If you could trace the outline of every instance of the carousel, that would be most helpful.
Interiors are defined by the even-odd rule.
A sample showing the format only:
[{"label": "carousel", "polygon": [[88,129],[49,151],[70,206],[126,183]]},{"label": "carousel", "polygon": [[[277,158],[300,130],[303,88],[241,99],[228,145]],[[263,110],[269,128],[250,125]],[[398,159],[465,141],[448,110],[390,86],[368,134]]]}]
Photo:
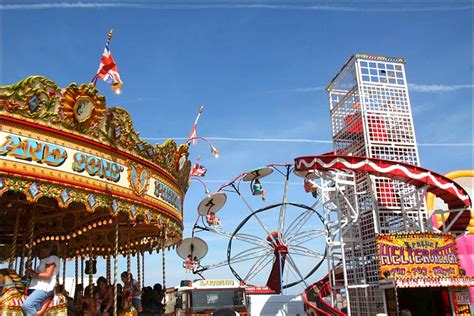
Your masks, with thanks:
[{"label": "carousel", "polygon": [[[23,276],[35,263],[38,250],[44,244],[52,242],[58,244],[58,256],[61,260],[62,285],[64,285],[66,261],[75,261],[75,276],[76,290],[84,287],[84,273],[92,284],[94,261],[101,257],[105,261],[108,282],[114,289],[114,314],[120,313],[121,306],[117,304],[118,255],[127,256],[128,273],[132,256],[137,260],[139,284],[143,282],[144,252],[158,252],[174,246],[181,241],[183,226],[183,199],[188,187],[191,164],[188,159],[188,144],[178,146],[172,139],[160,145],[153,145],[141,139],[135,130],[128,112],[119,107],[106,108],[106,101],[93,84],[73,84],[61,89],[51,80],[37,75],[8,86],[0,86],[0,208],[2,219],[0,223],[0,259],[9,266],[0,270],[0,315],[22,315],[21,305],[26,296],[27,278]],[[46,315],[67,315],[67,300],[59,288],[42,312]],[[88,299],[93,300],[92,291],[85,293],[78,291]],[[132,307],[121,313],[136,313]]]}]

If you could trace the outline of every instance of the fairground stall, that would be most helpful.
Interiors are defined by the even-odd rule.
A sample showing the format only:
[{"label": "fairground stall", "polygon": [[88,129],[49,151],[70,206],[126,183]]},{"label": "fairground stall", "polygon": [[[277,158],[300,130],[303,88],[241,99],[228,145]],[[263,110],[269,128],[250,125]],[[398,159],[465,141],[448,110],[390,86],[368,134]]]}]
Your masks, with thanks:
[{"label": "fairground stall", "polygon": [[[26,284],[18,279],[33,264],[36,249],[44,243],[53,241],[59,244],[59,257],[65,260],[75,260],[75,283],[84,283],[84,259],[104,257],[108,280],[112,284],[117,284],[117,256],[126,254],[129,272],[131,256],[136,257],[138,269],[136,277],[143,285],[144,252],[160,251],[166,247],[172,247],[181,240],[183,225],[183,199],[188,186],[190,163],[188,159],[188,145],[177,146],[172,139],[160,145],[152,145],[140,139],[126,110],[117,107],[107,108],[105,99],[92,84],[71,84],[63,89],[45,77],[33,76],[9,86],[0,86],[0,208],[2,215],[0,226],[0,252],[2,261],[8,261],[8,269],[2,270],[0,311],[21,312],[21,302],[24,298],[11,288],[21,291]],[[51,306],[64,313],[64,305],[57,299]],[[92,284],[93,261],[88,261],[89,280]],[[62,264],[63,286],[66,265]],[[115,310],[120,309],[115,302]],[[112,271],[111,257],[114,262]]]}]

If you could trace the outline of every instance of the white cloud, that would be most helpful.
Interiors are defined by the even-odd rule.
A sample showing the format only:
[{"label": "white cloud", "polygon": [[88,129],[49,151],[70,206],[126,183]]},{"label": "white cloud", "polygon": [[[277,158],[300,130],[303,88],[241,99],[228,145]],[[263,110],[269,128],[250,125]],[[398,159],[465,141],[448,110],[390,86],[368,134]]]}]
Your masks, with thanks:
[{"label": "white cloud", "polygon": [[472,84],[453,85],[433,84],[419,84],[411,83],[413,84],[408,84],[409,88],[409,91],[418,92],[423,92],[427,93],[434,92],[449,92],[464,89],[474,89],[474,85]]}]

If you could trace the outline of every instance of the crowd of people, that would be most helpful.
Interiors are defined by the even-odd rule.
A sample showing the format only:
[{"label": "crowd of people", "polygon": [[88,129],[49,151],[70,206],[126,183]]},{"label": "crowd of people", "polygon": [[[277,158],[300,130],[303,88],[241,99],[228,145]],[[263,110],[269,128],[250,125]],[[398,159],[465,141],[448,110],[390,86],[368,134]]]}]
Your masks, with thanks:
[{"label": "crowd of people", "polygon": [[[138,281],[133,278],[132,274],[124,272],[121,275],[122,284],[117,284],[117,307],[119,311],[128,311],[133,307],[139,315],[162,315],[164,308],[163,302],[164,300],[164,291],[160,283],[156,283],[153,287],[148,286],[141,289]],[[77,285],[74,297],[71,303],[70,309],[73,315],[97,316],[106,316],[113,315],[114,303],[114,286],[108,284],[107,280],[103,277],[99,277],[96,283],[83,289],[81,284]]]},{"label": "crowd of people", "polygon": [[[39,253],[40,263],[36,269],[27,271],[27,273],[31,278],[28,296],[22,307],[25,315],[30,316],[45,313],[44,309],[47,308],[45,303],[53,297],[55,290],[64,294],[68,299],[68,315],[99,316],[108,316],[113,315],[114,305],[114,286],[108,283],[107,279],[102,276],[98,278],[96,284],[89,285],[84,288],[82,284],[77,284],[74,295],[74,298],[70,298],[67,292],[62,288],[58,288],[57,279],[60,261],[57,255],[56,245],[47,243],[42,246]],[[162,315],[164,311],[164,290],[159,282],[152,287],[148,286],[141,289],[138,281],[134,279],[132,274],[125,271],[121,275],[121,280],[123,284],[118,283],[116,300],[118,311],[129,311],[134,309],[139,315]]]}]

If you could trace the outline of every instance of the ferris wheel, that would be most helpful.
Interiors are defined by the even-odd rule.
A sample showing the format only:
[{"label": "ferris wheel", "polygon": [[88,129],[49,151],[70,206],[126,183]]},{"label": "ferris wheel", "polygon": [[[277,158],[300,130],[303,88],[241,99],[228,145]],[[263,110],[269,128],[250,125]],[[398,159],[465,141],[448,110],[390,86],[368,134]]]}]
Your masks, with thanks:
[{"label": "ferris wheel", "polygon": [[[206,248],[203,242],[213,234],[228,240],[226,252],[222,254],[220,262],[214,262],[209,258],[200,257],[198,262],[193,262],[193,272],[204,277],[208,270],[220,268],[227,266],[236,278],[248,286],[266,279],[266,285],[258,288],[265,289],[270,293],[280,293],[284,289],[300,284],[308,285],[306,281],[322,264],[326,256],[326,232],[323,218],[317,210],[322,200],[319,195],[319,189],[315,183],[304,182],[294,174],[293,164],[273,164],[256,168],[241,174],[222,186],[215,193],[209,194],[198,204],[198,217],[192,233],[192,237],[184,240],[185,251],[181,251],[181,257],[193,255],[190,249],[196,249],[202,253],[201,249]],[[289,191],[289,186],[296,187],[307,203],[289,201]],[[241,222],[232,228],[227,223],[230,218]]]}]

